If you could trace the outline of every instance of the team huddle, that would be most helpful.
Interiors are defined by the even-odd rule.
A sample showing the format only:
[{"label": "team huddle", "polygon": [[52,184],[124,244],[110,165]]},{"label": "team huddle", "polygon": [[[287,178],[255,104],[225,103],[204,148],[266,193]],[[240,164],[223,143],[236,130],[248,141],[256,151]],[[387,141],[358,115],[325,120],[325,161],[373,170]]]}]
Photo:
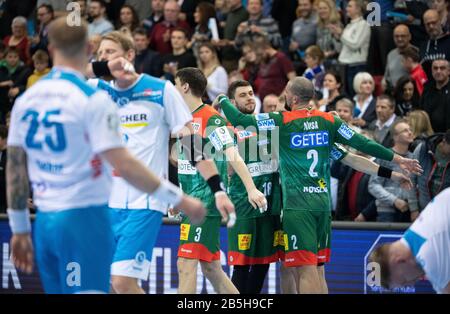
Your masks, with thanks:
[{"label": "team huddle", "polygon": [[[290,81],[285,89],[287,111],[253,115],[255,103],[252,87],[247,81],[238,81],[229,86],[228,95],[219,95],[211,107],[201,101],[207,87],[207,79],[198,68],[184,68],[176,73],[174,84],[143,74],[136,74],[131,66],[135,56],[132,40],[121,32],[112,32],[101,39],[98,62],[87,63],[87,26],[71,27],[61,18],[53,22],[48,33],[54,58],[54,69],[19,98],[13,110],[8,145],[8,211],[12,233],[12,257],[16,266],[30,273],[35,256],[45,293],[83,293],[87,292],[144,293],[137,280],[148,279],[152,254],[164,215],[169,211],[181,215],[178,263],[179,293],[196,293],[198,265],[218,293],[260,293],[270,263],[282,261],[282,292],[287,293],[328,293],[323,267],[331,258],[330,159],[342,162],[367,173],[393,179],[406,188],[412,184],[406,175],[379,166],[370,160],[347,151],[343,144],[380,159],[397,162],[406,172],[420,174],[421,168],[417,161],[405,158],[355,132],[336,115],[311,109],[310,103],[314,96],[314,86],[307,79],[298,77]],[[223,271],[220,261],[219,230],[224,221],[228,227],[228,264],[235,266],[231,280]],[[38,208],[35,224],[34,249],[30,236],[29,213],[26,209],[29,182],[32,186],[34,202]],[[167,181],[169,158],[178,166],[179,188]],[[66,281],[68,265],[77,265],[82,273],[78,281]],[[176,139],[175,149],[169,149],[169,138]]]}]

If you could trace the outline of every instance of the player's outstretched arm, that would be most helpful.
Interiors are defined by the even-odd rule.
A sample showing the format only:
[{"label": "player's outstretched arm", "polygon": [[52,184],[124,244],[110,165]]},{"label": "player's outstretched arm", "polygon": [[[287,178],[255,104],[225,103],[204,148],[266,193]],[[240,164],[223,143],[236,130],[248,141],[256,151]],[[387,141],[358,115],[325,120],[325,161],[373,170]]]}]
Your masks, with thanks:
[{"label": "player's outstretched arm", "polygon": [[267,201],[263,193],[259,191],[256,187],[245,163],[239,154],[238,149],[234,146],[230,146],[225,149],[227,160],[234,170],[238,175],[241,179],[245,187],[248,194],[248,198],[250,203],[255,209],[258,207],[261,213],[267,211]]},{"label": "player's outstretched arm", "polygon": [[183,194],[181,190],[171,183],[165,180],[161,180],[136,159],[124,148],[113,148],[103,152],[102,155],[120,174],[128,182],[141,191],[151,194],[158,199],[173,204],[175,208],[183,211],[191,220],[194,224],[198,224],[202,222],[206,214],[206,210],[200,201]]},{"label": "player's outstretched arm", "polygon": [[8,210],[9,222],[13,235],[11,239],[11,248],[12,252],[11,257],[14,264],[19,269],[28,273],[32,273],[34,261],[34,251],[30,234],[31,230],[31,225],[29,215],[29,211],[27,207],[27,202],[29,195],[29,186],[27,168],[27,158],[26,153],[21,147],[13,146],[8,146],[7,153],[7,163],[6,168],[7,188]]}]

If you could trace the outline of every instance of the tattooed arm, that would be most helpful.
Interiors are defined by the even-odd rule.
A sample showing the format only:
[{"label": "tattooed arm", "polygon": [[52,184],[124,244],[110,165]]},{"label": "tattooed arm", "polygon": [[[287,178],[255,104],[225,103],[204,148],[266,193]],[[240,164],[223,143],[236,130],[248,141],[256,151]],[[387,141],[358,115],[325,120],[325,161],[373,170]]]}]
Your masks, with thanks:
[{"label": "tattooed arm", "polygon": [[10,221],[10,225],[13,233],[11,240],[11,249],[12,251],[11,258],[15,266],[28,273],[32,272],[33,268],[34,252],[30,234],[30,229],[29,212],[27,208],[27,201],[29,194],[29,185],[27,169],[27,157],[23,148],[15,146],[8,146],[7,153],[7,160],[6,173],[7,183],[8,213]]}]

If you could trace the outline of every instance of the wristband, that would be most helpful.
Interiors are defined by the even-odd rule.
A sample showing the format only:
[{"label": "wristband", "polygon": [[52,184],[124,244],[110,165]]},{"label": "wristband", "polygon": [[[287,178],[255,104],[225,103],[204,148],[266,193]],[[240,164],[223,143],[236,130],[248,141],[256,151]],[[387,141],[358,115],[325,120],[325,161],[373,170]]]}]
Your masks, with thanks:
[{"label": "wristband", "polygon": [[161,180],[159,187],[152,193],[152,197],[153,196],[159,200],[172,204],[176,206],[181,202],[183,197],[183,193],[179,188],[168,181],[164,180]]},{"label": "wristband", "polygon": [[108,66],[108,61],[95,61],[90,64],[92,64],[92,68],[95,76],[98,77],[108,76],[112,76],[112,75]]},{"label": "wristband", "polygon": [[22,234],[31,232],[30,212],[28,208],[27,208],[23,210],[7,209],[7,211],[9,219],[9,223],[11,230],[13,234]]},{"label": "wristband", "polygon": [[390,179],[392,174],[392,170],[383,166],[380,166],[378,170],[378,171],[377,175],[381,177],[388,178]]},{"label": "wristband", "polygon": [[223,183],[222,183],[219,175],[217,174],[215,175],[214,175],[207,180],[207,183],[214,194],[216,194],[218,192],[224,192],[225,190],[223,187]]}]

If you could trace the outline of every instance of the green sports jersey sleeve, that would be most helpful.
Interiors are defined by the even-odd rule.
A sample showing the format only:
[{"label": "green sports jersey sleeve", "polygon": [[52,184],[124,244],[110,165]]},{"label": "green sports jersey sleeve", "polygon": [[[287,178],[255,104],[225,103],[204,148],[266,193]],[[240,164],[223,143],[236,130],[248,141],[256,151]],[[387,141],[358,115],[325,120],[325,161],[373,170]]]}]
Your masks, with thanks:
[{"label": "green sports jersey sleeve", "polygon": [[231,132],[227,126],[226,120],[223,117],[216,115],[209,117],[205,131],[205,135],[208,140],[213,146],[216,152],[221,152],[225,151],[229,147],[235,145],[234,138]]},{"label": "green sports jersey sleeve", "polygon": [[335,141],[342,144],[348,145],[362,152],[374,157],[385,160],[390,161],[394,158],[394,154],[392,150],[388,149],[372,140],[371,140],[356,132],[340,119],[336,117],[334,119],[334,129]]},{"label": "green sports jersey sleeve", "polygon": [[348,153],[348,150],[340,144],[334,143],[330,153],[330,158],[335,161],[340,161],[346,157]]}]

